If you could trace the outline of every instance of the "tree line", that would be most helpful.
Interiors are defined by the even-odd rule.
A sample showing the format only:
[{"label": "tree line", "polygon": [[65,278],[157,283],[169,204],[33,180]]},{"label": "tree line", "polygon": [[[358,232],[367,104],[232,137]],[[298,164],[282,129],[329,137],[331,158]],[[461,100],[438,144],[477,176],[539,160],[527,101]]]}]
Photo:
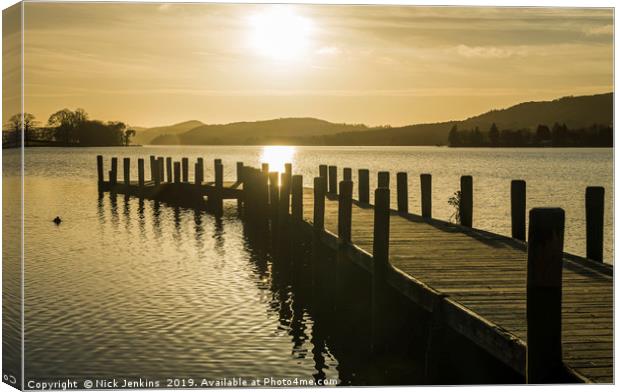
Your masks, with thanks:
[{"label": "tree line", "polygon": [[19,146],[23,135],[25,146],[128,146],[136,132],[121,121],[111,121],[105,122],[98,120],[91,120],[85,110],[79,108],[73,111],[64,108],[52,114],[48,119],[45,125],[41,126],[33,114],[27,113],[20,113],[13,115],[5,126],[6,130],[3,133],[3,147]]},{"label": "tree line", "polygon": [[477,127],[466,130],[459,130],[455,124],[449,132],[448,143],[450,147],[568,147],[613,147],[613,127],[609,125],[594,124],[588,127],[570,129],[564,124],[555,123],[551,128],[544,124],[538,125],[535,131],[528,129],[504,129],[500,130],[494,122],[487,132],[483,132]]}]

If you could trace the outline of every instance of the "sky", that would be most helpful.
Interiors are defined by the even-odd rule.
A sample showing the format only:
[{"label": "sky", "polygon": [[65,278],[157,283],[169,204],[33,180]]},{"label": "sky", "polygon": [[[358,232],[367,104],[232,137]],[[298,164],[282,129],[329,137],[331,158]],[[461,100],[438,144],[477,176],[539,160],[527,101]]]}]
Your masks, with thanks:
[{"label": "sky", "polygon": [[[567,96],[613,91],[613,13],[612,9],[442,7],[210,4],[98,4],[26,3],[24,14],[24,82],[25,108],[43,124],[52,113],[63,108],[84,108],[94,119],[123,121],[133,126],[156,126],[196,119],[211,124],[285,117],[314,117],[336,122],[400,125],[460,119],[525,101],[546,100]],[[15,105],[5,99],[3,114],[5,120]],[[4,42],[11,39],[10,27],[5,27]]]}]

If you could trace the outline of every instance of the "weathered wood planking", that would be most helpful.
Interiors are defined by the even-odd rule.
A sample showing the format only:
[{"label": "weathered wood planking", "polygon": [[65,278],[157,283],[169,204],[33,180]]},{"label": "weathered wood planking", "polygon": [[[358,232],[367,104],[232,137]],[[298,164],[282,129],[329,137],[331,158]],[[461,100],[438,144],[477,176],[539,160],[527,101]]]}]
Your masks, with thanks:
[{"label": "weathered wood planking", "polygon": [[[520,373],[525,374],[526,320],[526,301],[527,251],[525,243],[491,233],[434,220],[424,220],[418,215],[392,213],[390,224],[390,262],[394,269],[388,277],[389,284],[432,312],[437,299],[442,301],[444,322]],[[613,383],[613,274],[611,268],[567,255],[564,260],[562,295],[562,346],[564,363],[585,381]],[[373,234],[373,207],[354,203],[352,214],[351,248],[347,253],[364,268],[370,269]],[[332,247],[338,246],[333,233],[338,233],[338,197],[328,196],[325,202],[325,242]],[[314,201],[312,189],[304,189],[303,217],[307,222],[312,223]]]}]

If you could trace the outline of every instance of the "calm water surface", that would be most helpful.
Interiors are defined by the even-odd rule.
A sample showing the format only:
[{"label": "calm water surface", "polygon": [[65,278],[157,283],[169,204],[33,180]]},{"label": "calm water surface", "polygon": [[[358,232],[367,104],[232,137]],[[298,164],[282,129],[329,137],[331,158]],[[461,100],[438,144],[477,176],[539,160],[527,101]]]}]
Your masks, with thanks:
[{"label": "calm water surface", "polygon": [[[375,187],[377,170],[408,171],[410,211],[419,213],[419,173],[433,174],[433,216],[447,220],[452,213],[446,201],[459,186],[459,176],[470,173],[474,179],[474,226],[503,234],[510,235],[509,206],[510,179],[527,180],[527,209],[537,206],[560,206],[567,211],[565,250],[582,256],[585,252],[584,233],[584,193],[587,185],[603,185],[606,190],[605,261],[612,263],[613,150],[607,149],[461,149],[409,147],[309,147],[287,148],[240,147],[160,147],[113,149],[57,149],[35,148],[26,150],[25,209],[26,377],[118,375],[207,375],[211,377],[278,377],[339,378],[345,382],[363,384],[370,381],[351,359],[339,354],[327,333],[317,333],[318,325],[311,307],[297,294],[285,271],[279,272],[270,252],[249,237],[232,204],[228,204],[223,218],[217,219],[208,214],[120,196],[97,197],[95,156],[102,152],[108,166],[110,157],[132,157],[132,176],[137,176],[136,158],[157,155],[206,159],[205,178],[213,179],[212,158],[222,158],[226,179],[235,179],[235,162],[242,161],[249,166],[269,161],[272,170],[281,170],[284,162],[292,161],[294,173],[302,174],[309,187],[321,164],[333,164],[353,168],[353,181],[357,181],[357,168],[371,169],[371,188]],[[58,214],[64,221],[58,228],[50,222]]]}]

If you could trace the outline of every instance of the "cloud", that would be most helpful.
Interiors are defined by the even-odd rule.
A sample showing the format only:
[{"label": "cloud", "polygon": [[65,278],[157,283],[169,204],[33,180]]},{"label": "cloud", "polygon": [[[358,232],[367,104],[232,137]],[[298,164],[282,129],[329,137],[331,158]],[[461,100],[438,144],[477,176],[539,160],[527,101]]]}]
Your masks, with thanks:
[{"label": "cloud", "polygon": [[320,55],[331,56],[335,56],[341,54],[342,52],[340,48],[332,46],[325,46],[320,48],[315,52]]},{"label": "cloud", "polygon": [[613,35],[614,31],[614,29],[613,25],[609,24],[601,26],[592,26],[584,29],[584,33],[589,36],[606,35]]},{"label": "cloud", "polygon": [[516,56],[523,56],[527,55],[527,50],[523,47],[507,47],[485,46],[469,46],[461,44],[456,47],[456,52],[461,56],[468,58],[492,58],[501,59]]}]

